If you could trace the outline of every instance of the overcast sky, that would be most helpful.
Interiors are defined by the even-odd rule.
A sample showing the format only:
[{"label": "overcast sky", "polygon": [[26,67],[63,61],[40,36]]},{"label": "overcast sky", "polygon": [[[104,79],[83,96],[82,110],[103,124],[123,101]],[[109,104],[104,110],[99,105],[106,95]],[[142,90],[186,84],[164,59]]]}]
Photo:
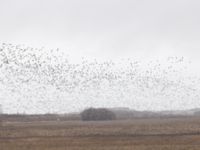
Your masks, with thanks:
[{"label": "overcast sky", "polygon": [[0,43],[20,44],[37,48],[44,47],[47,49],[58,48],[62,49],[67,55],[72,56],[72,59],[77,60],[82,57],[102,60],[112,59],[114,60],[124,58],[135,58],[143,60],[157,58],[161,59],[170,56],[175,56],[184,57],[193,62],[192,67],[196,70],[200,69],[199,63],[200,63],[200,0],[13,0],[0,0]]},{"label": "overcast sky", "polygon": [[78,55],[87,57],[106,58],[137,57],[141,58],[152,57],[174,56],[175,55],[188,57],[196,61],[200,56],[199,50],[200,46],[200,8],[200,0],[112,0],[103,0],[99,1],[95,0],[17,0],[0,0],[0,38],[1,42],[20,44],[37,47],[58,48],[64,49],[68,55],[76,56]]}]

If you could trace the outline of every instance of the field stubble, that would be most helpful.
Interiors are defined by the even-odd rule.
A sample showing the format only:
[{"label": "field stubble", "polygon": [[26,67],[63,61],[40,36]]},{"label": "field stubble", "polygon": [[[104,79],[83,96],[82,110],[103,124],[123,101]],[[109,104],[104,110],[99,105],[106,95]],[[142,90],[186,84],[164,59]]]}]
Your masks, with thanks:
[{"label": "field stubble", "polygon": [[4,127],[0,127],[0,150],[200,150],[200,118],[196,117],[192,117],[190,118],[186,118],[144,119],[139,119],[115,121],[88,122],[76,121],[61,121],[55,122],[51,121],[45,122],[5,122],[3,126]]}]

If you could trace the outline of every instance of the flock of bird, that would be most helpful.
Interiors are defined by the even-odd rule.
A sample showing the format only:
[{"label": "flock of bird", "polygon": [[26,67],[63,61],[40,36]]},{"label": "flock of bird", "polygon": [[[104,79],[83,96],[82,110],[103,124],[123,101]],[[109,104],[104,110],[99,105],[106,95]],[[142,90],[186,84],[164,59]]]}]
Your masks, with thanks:
[{"label": "flock of bird", "polygon": [[[5,43],[0,46],[0,88],[1,92],[0,103],[5,103],[10,110],[22,112],[20,111],[27,111],[32,109],[32,112],[38,111],[43,112],[51,111],[60,112],[64,112],[66,107],[70,110],[74,110],[89,106],[125,106],[132,107],[135,109],[149,109],[177,107],[191,107],[195,102],[195,106],[199,105],[200,91],[199,86],[200,78],[188,75],[187,71],[188,63],[183,57],[170,57],[165,60],[160,61],[158,60],[150,61],[145,64],[143,62],[130,59],[117,62],[112,61],[100,62],[96,60],[90,61],[86,59],[82,59],[81,63],[71,63],[67,58],[59,49],[53,50],[46,50],[45,48],[37,49],[18,45],[6,44]],[[54,107],[58,106],[56,110]]]}]

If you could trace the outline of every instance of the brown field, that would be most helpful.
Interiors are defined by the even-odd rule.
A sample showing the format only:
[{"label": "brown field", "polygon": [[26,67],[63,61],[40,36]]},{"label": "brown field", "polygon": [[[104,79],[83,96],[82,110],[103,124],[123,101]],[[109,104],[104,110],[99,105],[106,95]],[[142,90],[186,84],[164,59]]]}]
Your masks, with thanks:
[{"label": "brown field", "polygon": [[200,150],[200,117],[189,117],[187,118],[170,118],[160,119],[156,118],[152,119],[137,119],[122,121],[87,122],[77,121],[48,121],[44,122],[40,121],[28,122],[4,122],[4,125],[0,129],[0,150]]}]

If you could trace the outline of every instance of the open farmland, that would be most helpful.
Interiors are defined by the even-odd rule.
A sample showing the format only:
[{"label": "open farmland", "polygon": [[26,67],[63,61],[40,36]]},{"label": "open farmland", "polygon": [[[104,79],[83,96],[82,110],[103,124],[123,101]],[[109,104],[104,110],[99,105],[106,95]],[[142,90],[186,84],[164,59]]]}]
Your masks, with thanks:
[{"label": "open farmland", "polygon": [[4,122],[4,125],[0,129],[0,149],[3,150],[134,150],[199,150],[200,146],[200,117],[180,117],[178,118],[165,118],[161,119],[157,118],[151,119],[139,119],[116,121],[92,121],[88,122],[76,121],[51,121],[17,122]]}]

